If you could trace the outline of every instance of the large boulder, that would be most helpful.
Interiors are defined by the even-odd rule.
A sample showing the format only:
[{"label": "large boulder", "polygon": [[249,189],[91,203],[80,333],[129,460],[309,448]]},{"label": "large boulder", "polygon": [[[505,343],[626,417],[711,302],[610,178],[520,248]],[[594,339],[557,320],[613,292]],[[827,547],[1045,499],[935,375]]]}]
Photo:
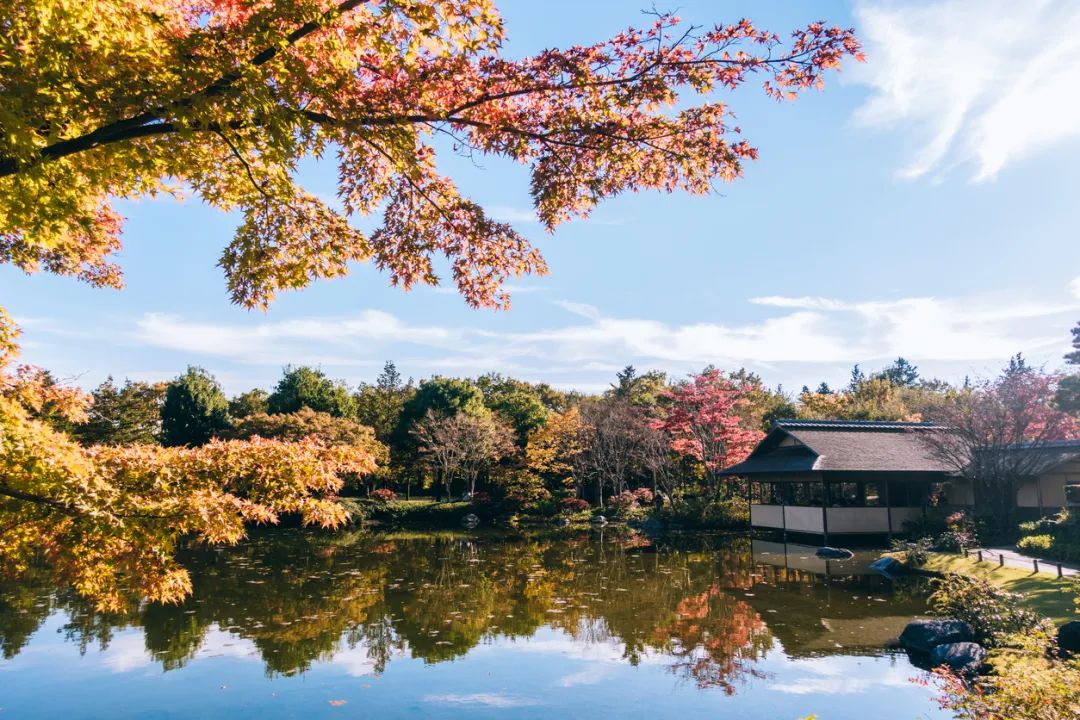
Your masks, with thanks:
[{"label": "large boulder", "polygon": [[476,514],[470,513],[462,517],[461,522],[462,526],[468,529],[472,529],[478,526],[480,522],[480,518]]},{"label": "large boulder", "polygon": [[1080,621],[1075,620],[1066,622],[1058,629],[1057,640],[1059,649],[1064,652],[1070,654],[1080,654]]},{"label": "large boulder", "polygon": [[965,622],[952,619],[927,619],[910,621],[899,637],[899,641],[902,646],[912,651],[929,654],[935,647],[945,644],[969,642],[973,636],[971,627]]},{"label": "large boulder", "polygon": [[590,522],[595,526],[602,526],[608,524],[608,521],[606,517],[602,515],[596,515],[591,518]]},{"label": "large boulder", "polygon": [[930,653],[930,660],[933,666],[945,665],[957,673],[964,675],[975,675],[981,668],[987,654],[987,650],[975,642],[955,642],[936,646]]},{"label": "large boulder", "polygon": [[846,560],[854,557],[854,553],[848,549],[829,547],[819,547],[815,553],[818,558],[829,559]]},{"label": "large boulder", "polygon": [[890,578],[894,577],[903,573],[907,570],[906,566],[895,558],[886,556],[880,558],[869,565],[869,569]]}]

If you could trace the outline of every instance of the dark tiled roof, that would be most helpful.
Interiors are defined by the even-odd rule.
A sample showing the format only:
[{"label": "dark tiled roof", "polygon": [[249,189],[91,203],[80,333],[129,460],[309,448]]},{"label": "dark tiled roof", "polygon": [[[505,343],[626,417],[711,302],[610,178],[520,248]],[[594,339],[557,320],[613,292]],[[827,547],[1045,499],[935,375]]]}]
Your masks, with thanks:
[{"label": "dark tiled roof", "polygon": [[[726,469],[725,474],[742,475],[820,471],[861,472],[949,472],[950,468],[935,458],[921,438],[923,433],[944,429],[933,424],[921,423],[858,421],[821,421],[781,420],[745,461]],[[792,437],[803,446],[779,446],[785,437]]]},{"label": "dark tiled roof", "polygon": [[1049,472],[1060,466],[1073,461],[1080,461],[1080,439],[1052,441],[1019,445],[1012,445],[1004,448],[1003,452],[1012,454],[1016,453],[1031,454],[1023,462],[1023,466],[1033,473]]},{"label": "dark tiled roof", "polygon": [[788,430],[788,432],[818,455],[813,469],[821,471],[944,472],[950,469],[947,465],[934,457],[918,431],[908,429],[885,432],[878,430],[831,430]]}]

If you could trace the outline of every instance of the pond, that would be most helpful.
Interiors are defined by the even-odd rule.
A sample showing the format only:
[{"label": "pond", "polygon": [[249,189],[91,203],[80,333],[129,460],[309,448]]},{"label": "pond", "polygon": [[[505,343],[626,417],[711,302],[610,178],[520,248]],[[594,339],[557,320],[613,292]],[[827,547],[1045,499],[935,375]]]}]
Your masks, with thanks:
[{"label": "pond", "polygon": [[945,717],[905,655],[884,648],[908,620],[925,612],[925,588],[913,582],[896,586],[864,569],[870,554],[842,563],[820,561],[805,547],[721,537],[650,541],[643,536],[609,531],[547,535],[464,533],[321,534],[283,529],[258,535],[234,548],[196,551],[185,558],[197,591],[181,606],[146,605],[123,615],[103,615],[42,576],[0,588],[0,718],[564,718],[799,718],[816,713],[821,720]]}]

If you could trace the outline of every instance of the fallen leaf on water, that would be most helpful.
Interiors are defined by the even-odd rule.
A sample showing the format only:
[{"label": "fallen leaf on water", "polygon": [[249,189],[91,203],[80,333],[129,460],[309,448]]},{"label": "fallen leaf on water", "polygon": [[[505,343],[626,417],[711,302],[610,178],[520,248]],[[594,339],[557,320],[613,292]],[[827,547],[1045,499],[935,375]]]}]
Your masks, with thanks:
[{"label": "fallen leaf on water", "polygon": [[344,705],[348,702],[345,700],[331,700],[329,701],[328,701],[330,705],[335,707]]}]

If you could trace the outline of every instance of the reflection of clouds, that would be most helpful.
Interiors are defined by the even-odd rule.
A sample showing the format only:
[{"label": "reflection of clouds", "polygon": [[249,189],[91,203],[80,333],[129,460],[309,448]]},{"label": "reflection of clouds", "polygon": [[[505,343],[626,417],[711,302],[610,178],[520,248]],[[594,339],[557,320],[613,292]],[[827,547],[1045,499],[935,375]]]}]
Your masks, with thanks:
[{"label": "reflection of clouds", "polygon": [[116,636],[111,640],[107,649],[101,652],[102,664],[114,673],[123,673],[145,668],[154,665],[155,661],[151,654],[146,650],[142,634],[135,632],[126,632]]},{"label": "reflection of clouds", "polygon": [[[550,631],[545,638],[543,631],[538,631],[536,635],[528,639],[519,639],[479,646],[473,649],[472,652],[513,650],[517,652],[558,655],[568,659],[615,664],[626,664],[628,655],[625,644],[615,641],[601,641],[576,639],[562,631]],[[665,665],[669,656],[643,651],[634,655],[637,663],[643,665]]]},{"label": "reflection of clouds", "polygon": [[195,658],[216,657],[223,656],[227,657],[260,659],[260,654],[258,649],[251,640],[237,636],[221,629],[215,624],[209,628],[199,649],[195,654]]},{"label": "reflection of clouds", "polygon": [[509,708],[531,706],[542,704],[538,699],[494,693],[476,693],[474,694],[451,694],[427,695],[423,697],[423,701],[429,703],[453,705],[477,705],[496,708]]},{"label": "reflection of clouds", "polygon": [[[113,673],[124,673],[152,667],[158,663],[158,659],[146,649],[143,634],[139,632],[123,632],[111,640],[107,649],[101,652],[101,663]],[[258,649],[250,640],[236,636],[213,625],[207,631],[200,646],[193,656],[193,660],[217,657],[223,657],[260,660]]]},{"label": "reflection of clouds", "polygon": [[892,687],[906,687],[910,685],[912,672],[910,667],[864,658],[819,658],[821,659],[792,661],[794,671],[804,673],[803,677],[769,686],[773,691],[797,695],[824,694],[837,695],[862,693],[875,688]]},{"label": "reflection of clouds", "polygon": [[330,661],[333,665],[340,667],[348,674],[353,677],[377,675],[377,662],[370,656],[366,645],[359,644],[353,647],[345,648],[336,651]]},{"label": "reflection of clouds", "polygon": [[556,683],[562,687],[572,687],[582,685],[588,685],[597,684],[606,679],[613,673],[609,663],[591,663],[578,672],[569,674],[562,677]]}]

